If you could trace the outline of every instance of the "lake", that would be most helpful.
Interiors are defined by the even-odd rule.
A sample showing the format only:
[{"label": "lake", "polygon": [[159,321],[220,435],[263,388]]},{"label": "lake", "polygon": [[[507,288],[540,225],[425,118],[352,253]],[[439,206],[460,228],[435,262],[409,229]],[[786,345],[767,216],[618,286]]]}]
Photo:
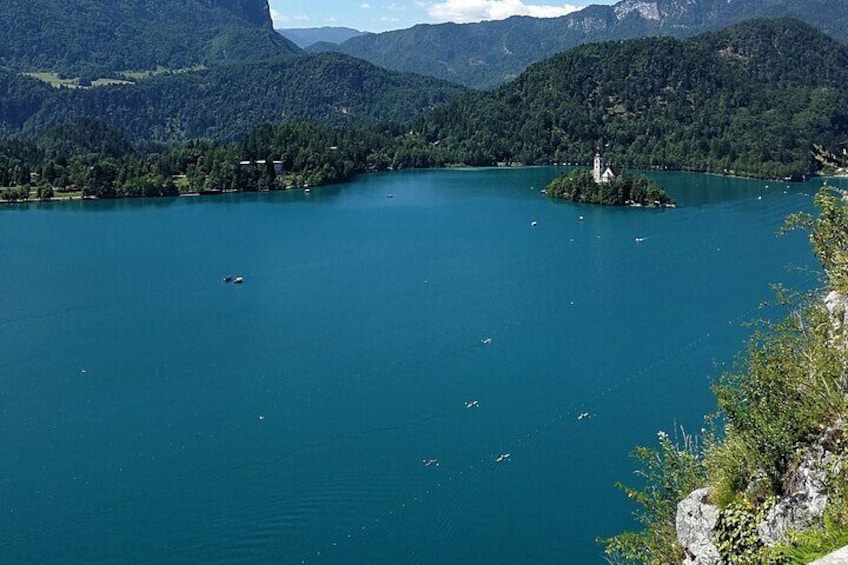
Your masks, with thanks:
[{"label": "lake", "polygon": [[[812,209],[811,197],[820,182],[793,185],[678,173],[654,174],[681,206],[672,210],[598,208],[552,201],[538,192],[557,172],[553,168],[400,172],[365,176],[350,184],[303,191],[160,200],[40,204],[0,208],[0,262],[5,282],[0,298],[0,551],[3,563],[380,563],[604,563],[596,538],[632,528],[631,505],[614,484],[635,481],[629,453],[635,445],[655,445],[658,430],[697,432],[714,404],[709,384],[743,348],[760,303],[771,299],[771,282],[806,288],[816,283],[814,264],[804,234],[774,235],[787,213]],[[244,276],[244,285],[223,283],[225,275]]]}]

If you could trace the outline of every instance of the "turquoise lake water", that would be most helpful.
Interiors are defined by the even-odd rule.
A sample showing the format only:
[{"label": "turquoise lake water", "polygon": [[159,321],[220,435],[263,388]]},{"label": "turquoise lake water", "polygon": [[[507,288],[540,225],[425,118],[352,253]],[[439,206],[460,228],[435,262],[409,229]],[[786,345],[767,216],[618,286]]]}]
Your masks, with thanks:
[{"label": "turquoise lake water", "polygon": [[[286,193],[137,201],[68,203],[0,208],[0,263],[5,280],[0,301],[0,563],[345,563],[464,563],[473,564],[604,563],[595,539],[632,527],[631,505],[613,483],[635,481],[629,453],[636,444],[655,445],[657,430],[698,430],[714,402],[708,384],[742,347],[759,303],[771,298],[770,283],[808,287],[816,282],[804,234],[774,235],[787,213],[810,209],[817,183],[789,185],[677,173],[657,176],[681,205],[673,211],[597,208],[550,201],[538,191],[557,171],[552,168],[508,170],[422,171],[365,176],[348,185]],[[244,285],[223,284],[224,275],[243,275]]]}]

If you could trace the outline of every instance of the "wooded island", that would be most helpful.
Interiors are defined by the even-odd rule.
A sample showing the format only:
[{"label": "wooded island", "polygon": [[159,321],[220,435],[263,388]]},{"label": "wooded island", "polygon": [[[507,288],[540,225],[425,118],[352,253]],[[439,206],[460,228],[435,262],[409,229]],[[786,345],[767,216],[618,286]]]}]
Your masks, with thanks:
[{"label": "wooded island", "polygon": [[591,170],[582,169],[564,173],[556,178],[546,187],[545,192],[552,197],[577,202],[613,206],[621,206],[628,205],[661,207],[675,204],[666,192],[658,183],[643,176],[636,176],[625,174],[606,181],[596,182]]}]

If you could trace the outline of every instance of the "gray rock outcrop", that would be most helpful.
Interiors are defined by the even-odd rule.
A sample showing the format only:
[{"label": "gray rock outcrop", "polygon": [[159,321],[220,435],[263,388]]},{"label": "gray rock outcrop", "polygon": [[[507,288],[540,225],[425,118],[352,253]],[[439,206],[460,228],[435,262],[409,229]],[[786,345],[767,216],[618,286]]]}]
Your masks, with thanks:
[{"label": "gray rock outcrop", "polygon": [[761,539],[767,546],[774,546],[786,540],[787,531],[809,528],[821,520],[828,499],[827,492],[827,484],[830,478],[838,474],[841,466],[840,453],[845,424],[841,419],[835,425],[825,430],[810,447],[805,450],[799,464],[790,477],[786,489],[788,495],[779,500],[769,512],[757,529]]},{"label": "gray rock outcrop", "polygon": [[708,492],[707,487],[694,491],[677,505],[676,523],[677,538],[686,555],[683,565],[716,565],[719,561],[719,552],[712,540],[712,534],[717,521],[718,511],[717,507],[704,502]]},{"label": "gray rock outcrop", "polygon": [[831,319],[832,327],[832,338],[845,337],[845,330],[848,325],[848,297],[835,291],[831,291],[824,299],[824,303]]}]

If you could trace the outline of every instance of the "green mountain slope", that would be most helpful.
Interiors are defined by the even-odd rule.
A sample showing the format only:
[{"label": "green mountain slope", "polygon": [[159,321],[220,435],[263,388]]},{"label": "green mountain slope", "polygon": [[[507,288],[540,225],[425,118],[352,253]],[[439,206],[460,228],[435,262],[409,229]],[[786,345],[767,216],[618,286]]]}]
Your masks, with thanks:
[{"label": "green mountain slope", "polygon": [[582,46],[531,67],[517,80],[491,93],[480,93],[437,111],[419,127],[427,140],[454,150],[459,160],[473,164],[513,161],[536,163],[587,160],[598,141],[604,140],[608,160],[633,166],[681,168],[775,177],[799,175],[813,169],[810,151],[815,142],[832,148],[848,138],[848,48],[800,21],[779,19],[753,21],[683,42],[672,38],[652,38]]},{"label": "green mountain slope", "polygon": [[0,69],[0,134],[8,134],[18,132],[27,120],[41,108],[48,96],[52,94],[52,88],[38,80]]},{"label": "green mountain slope", "polygon": [[848,2],[824,0],[624,0],[612,6],[592,6],[560,18],[543,19],[524,17],[472,24],[419,25],[409,29],[356,37],[339,45],[317,44],[311,50],[336,51],[359,57],[386,68],[429,75],[476,88],[491,88],[515,78],[530,64],[584,43],[664,35],[683,38],[718,29],[752,18],[791,17],[807,22],[843,42],[848,35]]},{"label": "green mountain slope", "polygon": [[[331,54],[291,57],[250,65],[224,65],[200,72],[175,74],[140,81],[137,85],[79,90],[26,90],[27,80],[10,74],[6,88],[10,102],[0,118],[9,130],[23,121],[25,134],[35,138],[68,124],[104,123],[104,127],[85,126],[94,147],[100,131],[121,131],[128,141],[172,142],[202,137],[216,140],[247,139],[240,154],[255,158],[284,155],[288,169],[322,171],[312,182],[348,178],[357,172],[393,168],[442,166],[447,164],[490,165],[500,162],[543,164],[554,162],[587,163],[599,141],[604,143],[607,162],[632,167],[685,169],[775,178],[796,177],[818,171],[811,153],[814,145],[836,153],[848,140],[848,48],[797,19],[754,20],[684,41],[671,38],[651,38],[585,45],[530,67],[516,80],[492,92],[466,91],[423,76],[395,73],[343,55]],[[262,123],[285,124],[256,129]],[[338,145],[341,149],[327,153],[329,145]],[[336,131],[327,124],[348,126]],[[325,122],[302,122],[299,117]]]},{"label": "green mountain slope", "polygon": [[103,76],[126,70],[147,70],[162,67],[176,69],[227,62],[256,60],[300,50],[273,30],[267,0],[6,0],[0,4],[0,65],[17,70],[55,71],[74,76],[84,75]]},{"label": "green mountain slope", "polygon": [[170,142],[200,137],[224,140],[239,137],[263,122],[285,122],[299,118],[309,118],[334,124],[357,123],[386,120],[402,121],[421,114],[456,97],[462,92],[461,88],[426,77],[392,72],[343,55],[323,54],[290,57],[254,64],[222,65],[208,70],[149,78],[131,86],[100,87],[89,90],[56,91],[45,98],[37,113],[30,117],[26,129],[31,134],[80,118],[101,119],[125,131],[134,139]]}]

